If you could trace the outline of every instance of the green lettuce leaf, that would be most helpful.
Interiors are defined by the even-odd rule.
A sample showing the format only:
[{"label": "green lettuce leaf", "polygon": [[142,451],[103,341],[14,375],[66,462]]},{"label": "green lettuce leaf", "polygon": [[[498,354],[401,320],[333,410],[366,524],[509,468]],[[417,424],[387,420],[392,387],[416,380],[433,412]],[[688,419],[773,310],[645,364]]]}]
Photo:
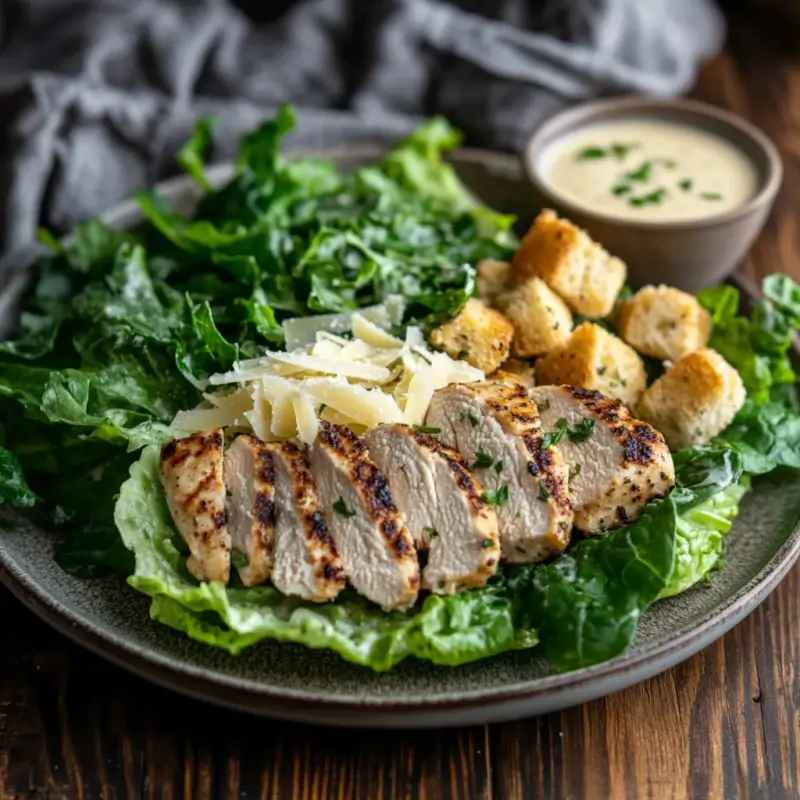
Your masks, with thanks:
[{"label": "green lettuce leaf", "polygon": [[523,616],[520,601],[507,583],[499,581],[481,591],[444,598],[431,596],[419,607],[407,612],[387,613],[350,592],[331,604],[313,604],[284,596],[271,586],[248,589],[226,588],[219,583],[197,584],[185,567],[185,547],[173,526],[159,480],[159,451],[148,447],[131,469],[129,479],[122,485],[114,516],[123,541],[135,556],[135,569],[128,583],[153,598],[151,617],[202,641],[235,653],[266,638],[334,650],[347,660],[384,671],[409,655],[452,666],[520,647],[530,647],[537,642],[535,630],[522,624]]},{"label": "green lettuce leaf", "polygon": [[17,507],[32,507],[36,501],[36,496],[28,485],[23,473],[22,468],[16,456],[4,447],[0,446],[0,504],[7,503]]},{"label": "green lettuce leaf", "polygon": [[209,192],[212,188],[205,175],[205,159],[213,142],[213,132],[216,120],[212,118],[205,118],[198,121],[193,132],[190,137],[177,154],[177,160],[180,165],[195,181],[200,186]]},{"label": "green lettuce leaf", "polygon": [[746,480],[740,483],[733,484],[678,517],[676,523],[674,568],[669,580],[658,596],[664,598],[681,593],[705,578],[718,564],[721,556],[724,537],[730,530],[739,511],[739,503],[749,488]]}]

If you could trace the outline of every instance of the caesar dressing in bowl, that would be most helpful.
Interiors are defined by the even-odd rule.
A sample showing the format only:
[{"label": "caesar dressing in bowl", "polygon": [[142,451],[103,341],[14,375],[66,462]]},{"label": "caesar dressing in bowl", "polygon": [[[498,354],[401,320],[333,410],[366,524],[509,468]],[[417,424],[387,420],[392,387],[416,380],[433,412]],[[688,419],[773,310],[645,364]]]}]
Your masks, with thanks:
[{"label": "caesar dressing in bowl", "polygon": [[739,263],[766,221],[781,182],[782,166],[776,147],[762,132],[737,116],[707,104],[682,100],[672,101],[626,98],[587,103],[557,114],[538,129],[525,148],[523,164],[540,206],[553,208],[587,230],[588,234],[626,262],[632,287],[664,282],[690,292],[723,281]]},{"label": "caesar dressing in bowl", "polygon": [[726,138],[694,126],[674,123],[662,119],[632,118],[589,126],[556,140],[547,146],[541,154],[541,173],[554,192],[569,201],[608,215],[633,220],[680,221],[699,219],[718,215],[740,207],[755,195],[759,187],[759,172],[753,160]]}]

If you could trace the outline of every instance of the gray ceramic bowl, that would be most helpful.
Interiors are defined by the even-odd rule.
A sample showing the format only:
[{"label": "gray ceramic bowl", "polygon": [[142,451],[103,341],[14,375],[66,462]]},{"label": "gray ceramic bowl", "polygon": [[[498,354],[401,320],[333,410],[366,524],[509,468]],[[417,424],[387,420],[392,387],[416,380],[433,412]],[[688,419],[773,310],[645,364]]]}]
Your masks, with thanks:
[{"label": "gray ceramic bowl", "polygon": [[[587,103],[559,113],[540,127],[527,143],[523,156],[523,167],[532,184],[539,205],[553,208],[583,228],[613,254],[623,259],[628,265],[630,283],[636,288],[645,284],[666,283],[692,292],[723,281],[741,261],[765,223],[782,180],[782,165],[776,146],[758,129],[735,115],[704,103],[685,100],[654,100],[635,98],[621,98]],[[592,211],[563,199],[552,190],[541,173],[541,154],[547,145],[563,135],[587,125],[632,117],[648,117],[694,126],[719,135],[733,143],[752,159],[760,174],[759,189],[753,198],[740,207],[719,215],[698,220],[665,222],[625,220]]]}]

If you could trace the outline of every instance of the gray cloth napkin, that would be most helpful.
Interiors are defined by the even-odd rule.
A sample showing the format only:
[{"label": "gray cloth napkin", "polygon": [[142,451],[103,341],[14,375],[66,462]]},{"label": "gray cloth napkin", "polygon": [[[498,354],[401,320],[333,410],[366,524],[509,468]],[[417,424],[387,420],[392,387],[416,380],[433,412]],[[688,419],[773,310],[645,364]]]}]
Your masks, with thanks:
[{"label": "gray cloth napkin", "polygon": [[228,0],[0,0],[0,254],[0,290],[27,263],[38,224],[63,232],[77,222],[102,212],[139,188],[175,172],[174,153],[201,115],[220,117],[213,160],[231,157],[241,134],[288,99],[300,108],[300,121],[291,143],[306,146],[395,139],[427,115],[441,112],[466,133],[469,144],[515,150],[538,123],[564,105],[601,95],[631,92],[665,96],[680,94],[691,85],[700,62],[720,48],[725,26],[713,0],[428,0],[299,0],[274,21],[257,21]]}]

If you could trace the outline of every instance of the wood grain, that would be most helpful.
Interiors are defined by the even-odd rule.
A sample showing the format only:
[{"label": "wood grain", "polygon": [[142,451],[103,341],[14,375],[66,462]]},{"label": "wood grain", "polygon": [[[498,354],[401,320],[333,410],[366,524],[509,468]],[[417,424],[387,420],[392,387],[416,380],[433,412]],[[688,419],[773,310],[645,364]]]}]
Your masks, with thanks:
[{"label": "wood grain", "polygon": [[[77,648],[39,622],[5,591],[0,591],[0,798],[291,798],[299,800],[386,798],[666,798],[799,797],[800,789],[799,574],[797,568],[757,611],[716,644],[666,674],[608,698],[557,714],[516,723],[441,732],[343,733],[260,720],[205,707],[147,684]],[[746,263],[753,278],[782,269],[800,280],[800,53],[794,16],[777,14],[775,1],[737,2],[727,51],[702,71],[694,96],[731,108],[755,122],[777,141],[785,161],[785,182],[772,217]]]}]

